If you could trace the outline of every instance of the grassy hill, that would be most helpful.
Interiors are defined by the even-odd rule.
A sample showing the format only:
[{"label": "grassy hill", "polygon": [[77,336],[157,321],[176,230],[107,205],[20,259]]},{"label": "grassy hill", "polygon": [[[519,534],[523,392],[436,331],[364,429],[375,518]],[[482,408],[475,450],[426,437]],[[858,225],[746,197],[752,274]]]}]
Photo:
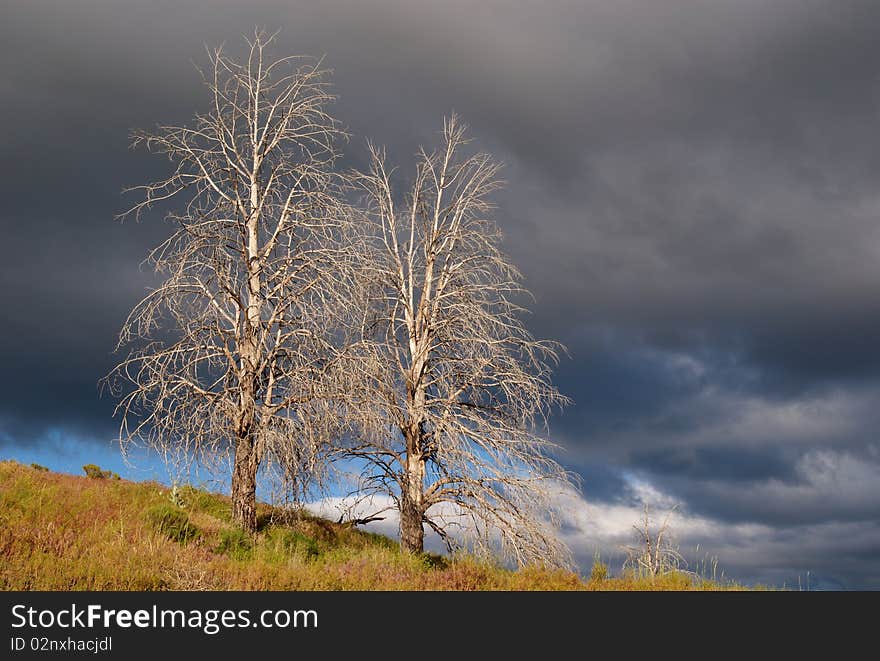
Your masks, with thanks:
[{"label": "grassy hill", "polygon": [[468,557],[450,559],[430,554],[415,556],[401,552],[394,540],[302,513],[293,513],[261,504],[259,510],[260,531],[252,538],[231,525],[228,498],[187,487],[172,494],[168,488],[155,482],[133,483],[92,468],[90,477],[78,477],[0,460],[0,589],[7,590],[659,590],[703,590],[721,587],[687,574],[672,574],[653,579],[603,576],[600,567],[589,580],[569,572],[531,568],[513,571]]}]

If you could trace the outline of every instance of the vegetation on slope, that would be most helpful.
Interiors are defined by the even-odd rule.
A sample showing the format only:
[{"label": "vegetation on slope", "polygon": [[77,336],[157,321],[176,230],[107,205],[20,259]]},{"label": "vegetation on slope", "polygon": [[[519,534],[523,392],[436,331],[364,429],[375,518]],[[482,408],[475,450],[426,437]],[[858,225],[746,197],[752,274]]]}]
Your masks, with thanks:
[{"label": "vegetation on slope", "polygon": [[679,572],[652,579],[607,576],[607,572],[596,571],[586,580],[573,573],[534,568],[512,571],[467,556],[447,558],[429,554],[415,555],[402,552],[394,540],[300,512],[294,513],[260,503],[258,511],[258,533],[250,536],[232,525],[229,498],[186,487],[175,491],[155,482],[136,483],[104,476],[80,477],[51,472],[9,461],[0,461],[0,589],[9,590],[613,590],[714,589],[718,586]]}]

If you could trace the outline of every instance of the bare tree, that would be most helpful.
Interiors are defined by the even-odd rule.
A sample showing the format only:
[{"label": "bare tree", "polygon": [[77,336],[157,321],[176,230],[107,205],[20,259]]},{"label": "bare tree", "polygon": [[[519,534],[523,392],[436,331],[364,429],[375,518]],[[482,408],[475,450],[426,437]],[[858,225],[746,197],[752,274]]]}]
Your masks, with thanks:
[{"label": "bare tree", "polygon": [[489,197],[499,187],[499,166],[486,153],[464,156],[465,128],[454,115],[444,122],[443,145],[436,153],[420,152],[412,186],[404,200],[397,200],[383,151],[370,145],[371,167],[353,178],[367,199],[364,221],[368,228],[364,312],[361,319],[363,338],[358,369],[366,376],[359,403],[352,412],[359,433],[351,438],[346,455],[364,463],[359,492],[363,498],[379,492],[392,496],[400,515],[400,537],[403,548],[414,553],[423,551],[425,523],[451,545],[456,543],[454,529],[476,531],[476,541],[497,544],[521,565],[532,562],[559,563],[566,555],[553,530],[555,494],[571,486],[572,479],[548,454],[555,446],[539,434],[550,408],[566,401],[550,382],[550,365],[556,361],[560,345],[535,340],[523,326],[515,299],[521,296],[520,275],[499,248],[500,232],[490,217],[493,206]]},{"label": "bare tree", "polygon": [[274,35],[257,32],[248,43],[247,58],[238,63],[217,49],[209,53],[211,68],[203,75],[212,100],[208,112],[196,115],[192,126],[161,126],[153,133],[135,133],[134,143],[167,156],[176,166],[168,178],[135,188],[144,198],[125,214],[138,217],[153,205],[179,199],[167,217],[177,226],[172,235],[151,252],[148,259],[165,281],[135,306],[120,333],[119,347],[135,345],[107,381],[121,399],[116,412],[121,415],[121,445],[142,441],[166,455],[179,454],[208,463],[233,456],[232,497],[234,521],[250,532],[256,528],[255,494],[258,469],[269,464],[289,479],[313,470],[329,416],[321,395],[335,363],[327,330],[333,307],[344,302],[346,214],[340,203],[334,168],[335,142],[343,133],[325,108],[333,100],[321,62],[301,57],[267,58]]},{"label": "bare tree", "polygon": [[643,517],[639,523],[633,525],[637,541],[636,545],[627,546],[624,548],[627,558],[624,564],[624,569],[629,568],[638,575],[651,578],[664,574],[681,570],[686,563],[683,557],[675,546],[670,529],[670,520],[677,507],[671,508],[664,518],[659,528],[655,531],[652,527],[649,504],[645,503],[643,507]]}]

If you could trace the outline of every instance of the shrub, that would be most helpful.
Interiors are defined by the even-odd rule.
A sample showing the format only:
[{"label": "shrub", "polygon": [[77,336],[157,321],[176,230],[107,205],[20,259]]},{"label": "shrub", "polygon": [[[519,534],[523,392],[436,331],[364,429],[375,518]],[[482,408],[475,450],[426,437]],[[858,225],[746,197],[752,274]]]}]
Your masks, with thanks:
[{"label": "shrub", "polygon": [[597,558],[593,563],[590,576],[590,581],[599,583],[606,580],[609,575],[609,566]]},{"label": "shrub", "polygon": [[186,544],[200,537],[201,534],[197,527],[190,523],[188,514],[182,510],[169,504],[163,504],[152,507],[147,513],[147,520],[155,529],[165,535],[170,539],[181,544]]},{"label": "shrub", "polygon": [[227,522],[231,522],[231,507],[228,501],[221,496],[198,489],[190,485],[182,485],[177,488],[177,493],[170,496],[180,502],[183,508],[204,513]]},{"label": "shrub", "polygon": [[444,569],[448,567],[449,563],[447,559],[441,555],[432,553],[423,553],[420,558],[420,563],[425,570]]},{"label": "shrub", "polygon": [[366,531],[358,531],[366,546],[372,546],[383,549],[395,551],[399,550],[399,544],[394,540],[383,535]]},{"label": "shrub", "polygon": [[318,557],[321,552],[318,542],[313,538],[297,531],[281,529],[277,535],[279,543],[285,554],[293,556],[301,556],[308,560]]},{"label": "shrub", "polygon": [[87,477],[95,479],[120,479],[119,475],[109,470],[105,471],[95,464],[87,464],[82,467]]},{"label": "shrub", "polygon": [[247,560],[251,558],[253,554],[253,542],[250,536],[238,527],[221,531],[220,538],[220,542],[215,550],[217,553],[221,553],[237,560]]}]

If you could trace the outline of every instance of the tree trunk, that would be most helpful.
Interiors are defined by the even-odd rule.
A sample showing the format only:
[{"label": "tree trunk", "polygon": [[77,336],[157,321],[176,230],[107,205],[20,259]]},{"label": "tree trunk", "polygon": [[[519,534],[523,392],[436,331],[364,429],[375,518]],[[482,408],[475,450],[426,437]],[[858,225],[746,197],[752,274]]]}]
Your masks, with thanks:
[{"label": "tree trunk", "polygon": [[[256,532],[256,476],[261,458],[254,439],[257,380],[256,369],[258,354],[256,336],[261,323],[261,289],[258,232],[261,203],[259,180],[261,158],[255,149],[250,182],[250,208],[246,223],[247,235],[246,255],[247,259],[248,287],[246,322],[243,332],[239,339],[241,356],[241,367],[239,387],[240,406],[232,481],[232,514],[233,522],[249,533]],[[258,113],[257,98],[254,98],[255,113]],[[254,122],[254,138],[257,129]]]},{"label": "tree trunk", "polygon": [[256,478],[258,463],[253,440],[247,436],[239,439],[236,446],[232,482],[232,521],[250,534],[257,530],[256,512]]},{"label": "tree trunk", "polygon": [[423,504],[424,498],[423,488],[425,467],[421,457],[408,457],[405,483],[401,489],[400,508],[400,523],[399,528],[401,549],[411,553],[422,553],[424,549],[424,533],[423,522],[424,508]]}]

